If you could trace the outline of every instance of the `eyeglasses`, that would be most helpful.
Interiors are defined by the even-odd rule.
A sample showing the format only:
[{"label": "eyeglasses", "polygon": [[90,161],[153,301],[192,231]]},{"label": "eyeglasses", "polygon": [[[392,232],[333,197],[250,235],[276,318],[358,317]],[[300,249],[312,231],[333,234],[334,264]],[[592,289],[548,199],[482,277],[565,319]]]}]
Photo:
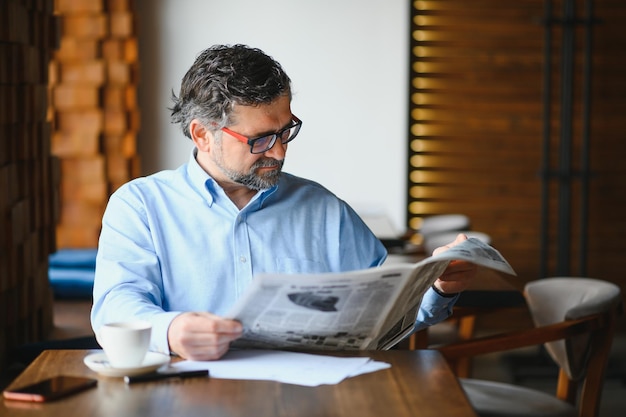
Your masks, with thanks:
[{"label": "eyeglasses", "polygon": [[249,138],[233,131],[225,127],[220,129],[238,140],[251,146],[249,151],[253,154],[258,154],[263,153],[271,149],[279,137],[282,144],[286,144],[294,139],[297,135],[302,125],[302,121],[292,114],[292,124],[274,133],[254,138]]}]

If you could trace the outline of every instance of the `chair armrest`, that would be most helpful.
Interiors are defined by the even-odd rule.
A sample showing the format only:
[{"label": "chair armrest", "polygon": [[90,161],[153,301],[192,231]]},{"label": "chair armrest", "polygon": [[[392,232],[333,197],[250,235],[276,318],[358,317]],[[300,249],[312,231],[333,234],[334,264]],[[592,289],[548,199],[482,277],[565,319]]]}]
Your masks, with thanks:
[{"label": "chair armrest", "polygon": [[448,359],[455,359],[480,355],[490,353],[505,351],[523,347],[538,345],[552,341],[564,339],[580,334],[587,333],[601,327],[604,321],[605,314],[599,314],[575,320],[567,321],[545,326],[477,338],[470,340],[451,344],[435,348],[440,352]]}]

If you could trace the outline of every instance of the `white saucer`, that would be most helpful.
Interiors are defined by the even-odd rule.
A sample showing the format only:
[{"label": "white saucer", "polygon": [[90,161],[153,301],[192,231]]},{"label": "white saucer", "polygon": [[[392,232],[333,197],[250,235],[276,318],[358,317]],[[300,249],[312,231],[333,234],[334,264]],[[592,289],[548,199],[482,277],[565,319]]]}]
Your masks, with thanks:
[{"label": "white saucer", "polygon": [[148,352],[141,366],[129,368],[115,368],[109,363],[105,353],[101,352],[88,355],[84,359],[84,363],[92,370],[101,375],[116,377],[131,376],[151,372],[170,362],[170,357],[167,355],[155,352]]}]

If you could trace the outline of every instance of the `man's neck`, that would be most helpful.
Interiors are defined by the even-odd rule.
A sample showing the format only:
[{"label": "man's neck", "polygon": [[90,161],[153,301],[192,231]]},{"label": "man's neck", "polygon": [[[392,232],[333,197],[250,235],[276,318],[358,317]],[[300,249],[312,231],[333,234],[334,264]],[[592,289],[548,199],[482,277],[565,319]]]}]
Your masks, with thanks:
[{"label": "man's neck", "polygon": [[257,192],[257,191],[235,182],[226,176],[224,174],[213,162],[206,154],[202,155],[198,153],[196,156],[196,160],[202,169],[210,175],[213,179],[224,191],[229,198],[236,206],[240,210],[247,205]]},{"label": "man's neck", "polygon": [[257,192],[256,190],[253,190],[239,184],[235,184],[231,183],[224,184],[218,180],[215,181],[222,187],[226,194],[236,206],[240,210],[248,204],[252,198]]}]

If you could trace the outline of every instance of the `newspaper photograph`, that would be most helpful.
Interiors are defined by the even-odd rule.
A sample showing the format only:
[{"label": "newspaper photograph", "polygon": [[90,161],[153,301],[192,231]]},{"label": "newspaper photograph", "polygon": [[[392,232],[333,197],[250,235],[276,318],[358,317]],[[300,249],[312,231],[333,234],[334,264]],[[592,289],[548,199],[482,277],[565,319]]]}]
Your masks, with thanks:
[{"label": "newspaper photograph", "polygon": [[427,258],[416,264],[403,263],[341,273],[305,274],[266,274],[257,276],[227,316],[242,322],[244,329],[243,336],[231,344],[232,347],[308,350],[351,350],[388,349],[412,332],[423,295],[443,272],[452,260],[464,260],[515,276],[513,269],[497,250],[477,239],[469,239],[442,253]]}]

